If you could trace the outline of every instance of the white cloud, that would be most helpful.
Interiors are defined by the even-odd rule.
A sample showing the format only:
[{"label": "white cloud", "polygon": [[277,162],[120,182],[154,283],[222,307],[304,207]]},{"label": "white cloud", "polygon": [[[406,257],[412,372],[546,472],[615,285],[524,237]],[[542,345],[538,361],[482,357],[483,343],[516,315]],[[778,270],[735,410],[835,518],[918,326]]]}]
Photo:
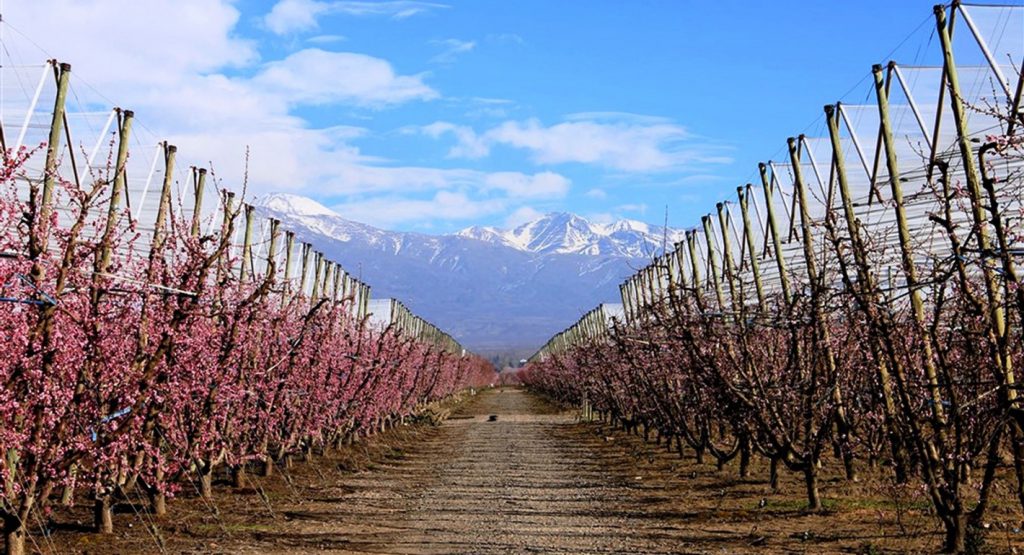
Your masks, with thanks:
[{"label": "white cloud", "polygon": [[514,211],[505,219],[504,224],[506,228],[514,228],[526,223],[537,220],[543,216],[543,213],[529,206],[522,206]]},{"label": "white cloud", "polygon": [[570,163],[590,164],[627,172],[656,172],[681,170],[694,166],[730,162],[729,158],[720,154],[717,148],[695,142],[693,136],[683,127],[662,118],[612,112],[593,112],[570,115],[567,121],[547,127],[535,118],[522,121],[508,120],[482,133],[475,132],[472,128],[439,121],[424,129],[425,133],[436,138],[448,132],[454,133],[457,143],[449,152],[449,157],[462,158],[478,158],[488,155],[494,146],[501,145],[529,151],[536,163],[547,165]]},{"label": "white cloud", "polygon": [[[20,53],[28,58],[23,63],[41,63],[46,56],[72,63],[74,80],[87,79],[90,86],[108,91],[116,86],[119,92],[127,88],[135,92],[176,85],[182,74],[199,75],[228,68],[245,66],[259,60],[254,42],[240,38],[233,32],[241,14],[229,0],[84,0],[72,2],[53,0],[7,2],[3,19],[42,47],[46,53],[41,55],[31,46],[16,50],[18,35],[7,33],[5,47],[11,48],[12,56]],[[116,26],[116,33],[98,32]]]},{"label": "white cloud", "polygon": [[471,127],[452,124],[453,123],[438,121],[421,128],[422,132],[430,137],[437,138],[447,133],[451,133],[455,135],[457,142],[448,152],[448,158],[462,158],[475,159],[489,155],[489,146],[474,131]]},{"label": "white cloud", "polygon": [[422,82],[422,76],[398,76],[387,61],[362,54],[342,52],[332,52],[311,48],[294,53],[282,60],[268,63],[251,81],[252,85],[273,94],[279,94],[292,103],[308,103],[317,104],[343,102],[366,106],[394,104],[415,100],[429,100],[437,97],[439,93]]},{"label": "white cloud", "polygon": [[431,61],[435,63],[452,63],[459,55],[467,53],[473,50],[476,45],[476,41],[465,41],[458,39],[452,38],[448,39],[432,41],[432,44],[443,46],[443,51],[432,58]]},{"label": "white cloud", "polygon": [[669,124],[673,121],[665,117],[631,113],[632,112],[608,111],[592,111],[590,112],[578,112],[565,115],[563,119],[567,121],[592,121],[612,123],[626,123],[637,125]]},{"label": "white cloud", "polygon": [[333,44],[335,43],[344,42],[348,40],[346,36],[333,34],[327,34],[325,35],[319,35],[307,38],[306,42],[319,45]]},{"label": "white cloud", "polygon": [[586,197],[598,200],[602,200],[606,199],[608,195],[604,190],[598,188],[594,188],[585,192]]},{"label": "white cloud", "polygon": [[268,29],[277,34],[283,34],[313,29],[317,27],[317,17],[323,14],[329,7],[328,3],[311,0],[282,0],[273,6],[271,10],[264,18],[264,22]]},{"label": "white cloud", "polygon": [[487,132],[486,137],[493,142],[531,151],[536,161],[543,164],[556,164],[570,162],[596,164],[626,171],[653,171],[669,169],[680,164],[679,155],[667,148],[668,144],[688,138],[689,134],[681,126],[669,124],[641,125],[619,124],[605,124],[592,121],[563,122],[549,127],[543,125],[535,118],[524,122],[508,121]]},{"label": "white cloud", "polygon": [[328,15],[335,14],[354,16],[383,16],[401,19],[436,9],[449,8],[444,4],[407,0],[377,2],[361,1],[283,0],[279,0],[264,18],[264,23],[269,30],[279,35],[308,31],[318,27],[318,18]]},{"label": "white cloud", "polygon": [[461,192],[439,191],[433,197],[426,199],[411,199],[399,196],[385,196],[347,202],[331,207],[337,212],[345,217],[379,227],[389,228],[398,225],[432,220],[455,221],[467,221],[499,213],[505,209],[506,199],[474,199]]},{"label": "white cloud", "polygon": [[566,177],[550,172],[543,172],[532,175],[523,174],[518,172],[498,172],[487,175],[484,181],[485,188],[504,191],[509,197],[530,198],[562,198],[568,193],[571,183]]}]

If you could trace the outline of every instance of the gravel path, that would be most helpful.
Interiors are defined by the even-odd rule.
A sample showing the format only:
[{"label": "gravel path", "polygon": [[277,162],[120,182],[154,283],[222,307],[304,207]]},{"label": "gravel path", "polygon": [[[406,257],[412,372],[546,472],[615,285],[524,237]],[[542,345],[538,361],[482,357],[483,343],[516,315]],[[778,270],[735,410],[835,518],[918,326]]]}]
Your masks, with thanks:
[{"label": "gravel path", "polygon": [[489,391],[465,406],[431,435],[395,454],[388,462],[338,485],[321,498],[304,503],[301,511],[287,511],[280,530],[263,537],[272,545],[253,546],[255,550],[320,551],[421,554],[444,553],[676,553],[685,539],[678,536],[680,515],[650,510],[660,499],[640,485],[641,478],[610,470],[629,467],[621,456],[598,448],[603,440],[583,432],[570,415],[559,412],[522,390]]}]

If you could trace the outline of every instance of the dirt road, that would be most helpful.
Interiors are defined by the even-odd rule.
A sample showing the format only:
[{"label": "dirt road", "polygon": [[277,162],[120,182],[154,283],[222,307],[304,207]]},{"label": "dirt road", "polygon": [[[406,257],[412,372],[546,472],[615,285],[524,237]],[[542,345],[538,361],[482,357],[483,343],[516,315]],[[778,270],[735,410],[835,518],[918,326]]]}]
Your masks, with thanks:
[{"label": "dirt road", "polygon": [[518,389],[489,392],[468,404],[431,437],[410,446],[383,465],[339,485],[333,495],[307,504],[303,511],[292,511],[280,530],[266,536],[270,543],[253,547],[255,551],[317,549],[381,553],[679,553],[685,540],[673,522],[685,518],[685,514],[649,512],[659,493],[648,491],[637,477],[610,473],[612,453],[595,451],[591,442],[603,440],[582,434],[568,414],[555,412],[549,405]]}]

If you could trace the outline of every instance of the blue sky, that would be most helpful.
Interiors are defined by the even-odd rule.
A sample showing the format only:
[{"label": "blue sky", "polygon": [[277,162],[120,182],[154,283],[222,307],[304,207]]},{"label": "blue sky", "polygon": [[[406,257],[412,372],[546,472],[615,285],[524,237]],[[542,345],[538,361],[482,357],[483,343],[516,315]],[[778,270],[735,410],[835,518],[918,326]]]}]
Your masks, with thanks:
[{"label": "blue sky", "polygon": [[[506,226],[549,211],[571,211],[600,220],[625,217],[659,223],[667,216],[670,224],[685,228],[755,175],[757,162],[780,156],[787,135],[820,132],[822,104],[842,99],[857,103],[867,99],[870,64],[893,57],[905,63],[935,62],[931,3],[915,1],[810,2],[568,1],[370,1],[322,0],[238,1],[217,0],[83,1],[70,10],[64,0],[41,0],[31,6],[9,7],[5,20],[37,41],[45,52],[71,61],[79,74],[109,97],[133,103],[140,118],[187,149],[234,169],[246,145],[252,149],[252,188],[257,192],[286,191],[313,197],[352,219],[395,229],[444,233],[474,224]],[[89,19],[100,22],[117,17],[130,29],[120,46],[89,31]],[[57,39],[41,25],[57,13]]]}]

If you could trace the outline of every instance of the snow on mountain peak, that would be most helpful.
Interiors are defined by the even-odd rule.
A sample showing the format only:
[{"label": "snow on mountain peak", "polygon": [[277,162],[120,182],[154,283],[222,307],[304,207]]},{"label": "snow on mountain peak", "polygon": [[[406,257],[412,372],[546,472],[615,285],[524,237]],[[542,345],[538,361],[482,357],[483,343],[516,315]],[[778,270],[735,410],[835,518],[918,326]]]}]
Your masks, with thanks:
[{"label": "snow on mountain peak", "polygon": [[255,199],[254,204],[281,214],[296,216],[328,216],[337,217],[340,215],[314,200],[303,196],[285,193],[273,193]]},{"label": "snow on mountain peak", "polygon": [[[638,258],[646,258],[661,250],[664,243],[670,246],[683,238],[683,231],[626,219],[604,224],[593,223],[578,215],[566,212],[553,212],[511,229],[501,229],[489,226],[473,226],[457,232],[453,236],[512,248],[532,254],[568,254]],[[374,243],[387,244],[396,252],[402,248],[404,234],[389,232],[350,221],[316,201],[302,196],[284,193],[275,193],[258,198],[253,203],[268,212],[293,224],[300,223],[308,228],[340,240],[349,240],[358,236]]]},{"label": "snow on mountain peak", "polygon": [[683,238],[683,231],[655,226],[638,221],[625,219],[608,224],[595,224],[580,216],[570,213],[554,212],[507,230],[476,226],[462,230],[457,235],[483,241],[511,246],[520,250],[540,254],[548,253],[647,257],[652,253],[659,250],[666,236],[670,245]]}]

